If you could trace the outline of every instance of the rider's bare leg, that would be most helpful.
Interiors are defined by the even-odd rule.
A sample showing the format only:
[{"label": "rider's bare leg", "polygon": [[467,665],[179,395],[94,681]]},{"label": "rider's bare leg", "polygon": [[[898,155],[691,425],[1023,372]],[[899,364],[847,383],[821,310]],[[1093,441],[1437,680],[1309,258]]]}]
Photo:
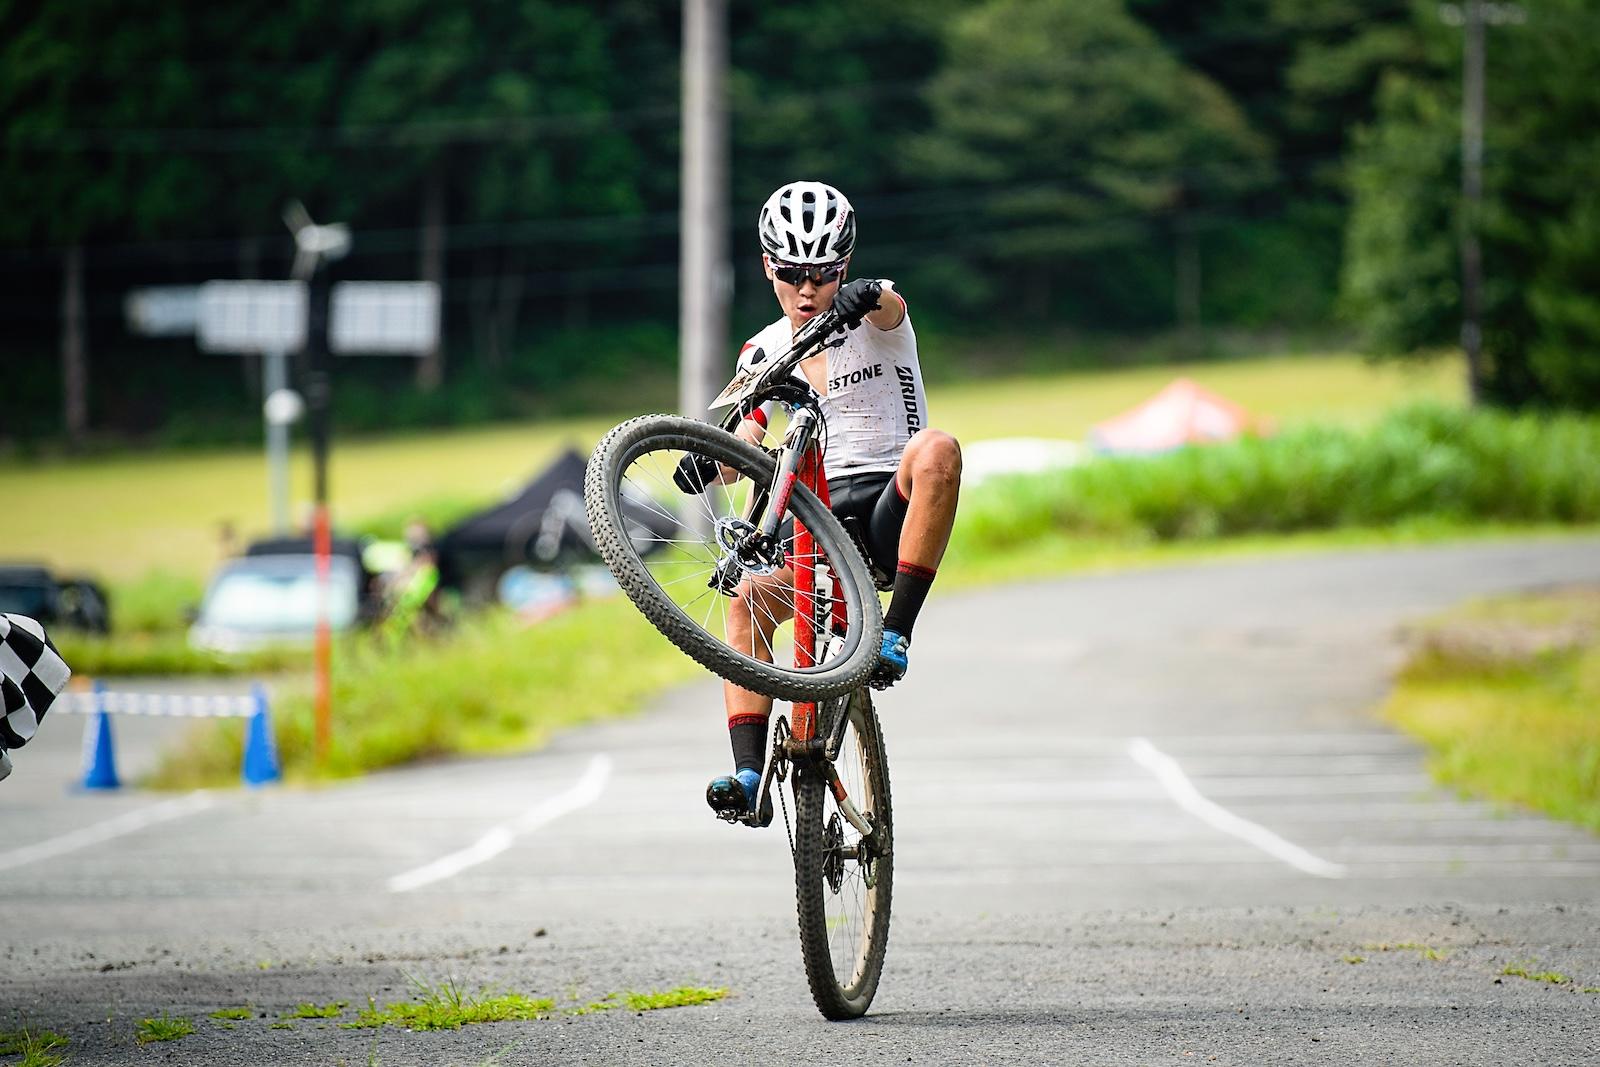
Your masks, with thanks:
[{"label": "rider's bare leg", "polygon": [[[778,626],[792,614],[793,568],[784,567],[770,575],[749,577],[740,585],[727,619],[729,645],[762,661],[771,662],[773,636]],[[741,781],[747,803],[752,802],[754,785],[758,780],[765,761],[769,719],[773,703],[771,698],[724,681],[725,702],[731,747],[735,761],[736,777]],[[727,794],[733,787],[731,779],[719,777],[708,788],[708,801],[719,810],[730,802]]]},{"label": "rider's bare leg", "polygon": [[[792,615],[793,568],[784,567],[769,575],[750,577],[740,584],[727,619],[729,646],[770,664],[773,659],[773,636],[778,626]],[[725,681],[725,703],[730,723],[739,718],[758,716],[764,719],[771,713],[772,699]]]},{"label": "rider's bare leg", "polygon": [[957,507],[961,472],[961,451],[955,437],[941,431],[926,428],[912,437],[902,457],[896,476],[896,488],[908,503],[899,543],[899,557],[893,595],[884,618],[885,638],[884,664],[891,678],[898,677],[905,670],[905,646],[949,542]]},{"label": "rider's bare leg", "polygon": [[899,560],[930,570],[936,570],[948,545],[957,509],[962,462],[959,444],[952,435],[933,429],[924,429],[912,437],[901,459],[896,476],[898,490],[909,503],[899,542]]}]

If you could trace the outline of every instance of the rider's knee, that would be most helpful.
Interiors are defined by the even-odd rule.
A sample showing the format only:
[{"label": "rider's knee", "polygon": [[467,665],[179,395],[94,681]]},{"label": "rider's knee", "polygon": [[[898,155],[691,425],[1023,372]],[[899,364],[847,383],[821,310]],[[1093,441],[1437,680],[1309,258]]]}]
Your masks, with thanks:
[{"label": "rider's knee", "polygon": [[930,482],[954,486],[959,484],[962,468],[962,458],[959,443],[955,437],[943,431],[932,429],[925,429],[917,434],[914,440],[916,447],[912,472],[913,484]]}]

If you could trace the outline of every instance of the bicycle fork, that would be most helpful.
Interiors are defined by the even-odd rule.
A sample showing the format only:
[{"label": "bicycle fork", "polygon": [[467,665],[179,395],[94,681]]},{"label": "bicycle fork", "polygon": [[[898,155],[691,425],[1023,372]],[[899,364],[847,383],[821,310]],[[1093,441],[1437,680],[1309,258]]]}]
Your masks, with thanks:
[{"label": "bicycle fork", "polygon": [[[787,432],[773,481],[770,486],[760,486],[754,491],[744,517],[728,531],[738,539],[733,543],[723,543],[724,554],[706,585],[732,598],[744,573],[776,552],[781,565],[779,534],[796,483],[801,480],[814,481],[813,472],[821,469],[810,449],[819,420],[817,412],[807,406],[796,410]],[[827,500],[825,486],[821,494],[824,504]]]}]

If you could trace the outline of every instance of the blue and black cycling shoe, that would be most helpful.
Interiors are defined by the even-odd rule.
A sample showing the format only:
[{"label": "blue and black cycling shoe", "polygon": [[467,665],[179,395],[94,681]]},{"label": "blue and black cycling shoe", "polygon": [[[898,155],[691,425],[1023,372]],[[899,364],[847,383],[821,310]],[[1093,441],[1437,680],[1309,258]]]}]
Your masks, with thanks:
[{"label": "blue and black cycling shoe", "polygon": [[878,662],[869,681],[872,687],[878,689],[886,689],[903,678],[908,668],[908,639],[895,631],[886,629],[883,633]]},{"label": "blue and black cycling shoe", "polygon": [[720,775],[712,779],[706,790],[706,801],[718,817],[728,821],[742,821],[754,826],[766,826],[771,822],[772,810],[770,794],[762,804],[760,812],[756,810],[760,792],[761,772],[745,768],[734,775]]}]

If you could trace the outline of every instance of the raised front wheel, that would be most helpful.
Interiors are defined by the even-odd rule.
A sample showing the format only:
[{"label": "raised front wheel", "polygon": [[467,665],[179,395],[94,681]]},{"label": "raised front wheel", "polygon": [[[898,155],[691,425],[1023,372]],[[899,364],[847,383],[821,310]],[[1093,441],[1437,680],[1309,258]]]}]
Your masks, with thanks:
[{"label": "raised front wheel", "polygon": [[[795,549],[792,533],[782,532],[769,542],[757,536],[762,513],[756,509],[775,475],[772,455],[712,425],[676,416],[655,415],[634,419],[615,428],[601,441],[590,460],[585,479],[585,507],[595,543],[613,575],[636,606],[675,645],[716,674],[750,690],[786,700],[818,701],[862,686],[875,664],[881,637],[881,611],[866,563],[836,518],[808,488],[795,486],[787,511],[809,530],[816,545],[810,562],[825,562],[833,573],[835,595],[842,601],[843,630],[815,666],[795,667],[789,645],[792,624],[783,620],[800,592],[794,587]],[[700,463],[687,491],[673,478],[686,456]],[[743,626],[735,611],[765,625]]]}]

